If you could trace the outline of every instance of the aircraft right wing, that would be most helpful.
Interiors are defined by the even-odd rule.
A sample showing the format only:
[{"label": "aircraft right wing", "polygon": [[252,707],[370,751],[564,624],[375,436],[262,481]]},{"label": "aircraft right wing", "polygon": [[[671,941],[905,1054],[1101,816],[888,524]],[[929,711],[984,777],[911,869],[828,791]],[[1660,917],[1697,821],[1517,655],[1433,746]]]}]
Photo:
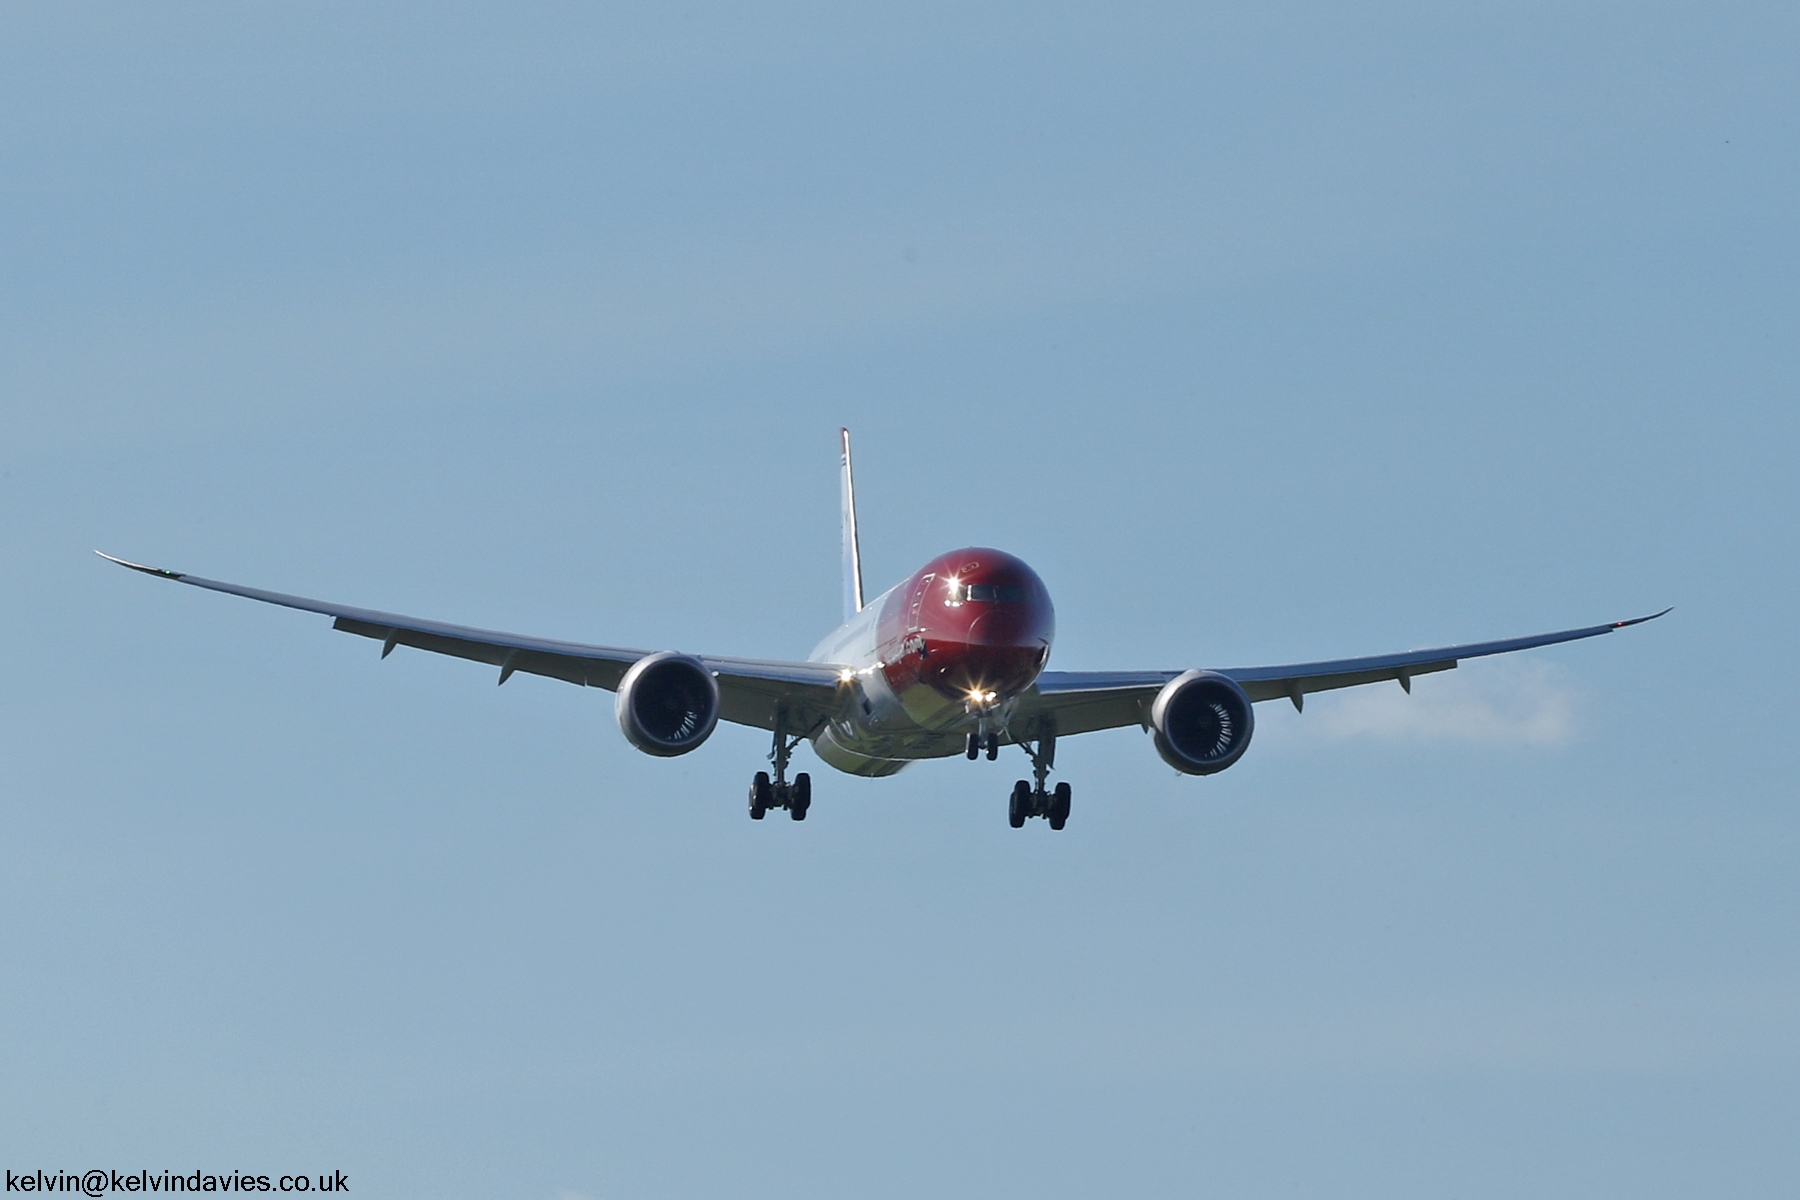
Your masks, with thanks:
[{"label": "aircraft right wing", "polygon": [[[1222,669],[1217,672],[1238,682],[1254,702],[1286,698],[1301,710],[1305,694],[1384,681],[1397,681],[1410,692],[1412,677],[1456,668],[1460,660],[1506,653],[1597,636],[1658,618],[1670,609],[1653,615],[1582,628],[1517,638],[1385,655],[1266,667]],[[1148,727],[1150,707],[1160,689],[1183,671],[1042,672],[1033,689],[1022,696],[1013,716],[1014,727],[1033,737],[1052,731],[1059,736],[1136,725]]]},{"label": "aircraft right wing", "polygon": [[[473,628],[288,595],[133,563],[101,553],[108,561],[162,579],[332,617],[334,629],[381,641],[384,659],[397,646],[407,646],[498,667],[501,685],[515,672],[540,675],[615,692],[627,670],[650,651],[554,640]],[[695,655],[719,683],[720,719],[771,731],[779,718],[787,733],[809,735],[837,712],[842,692],[842,668],[829,664]]]}]

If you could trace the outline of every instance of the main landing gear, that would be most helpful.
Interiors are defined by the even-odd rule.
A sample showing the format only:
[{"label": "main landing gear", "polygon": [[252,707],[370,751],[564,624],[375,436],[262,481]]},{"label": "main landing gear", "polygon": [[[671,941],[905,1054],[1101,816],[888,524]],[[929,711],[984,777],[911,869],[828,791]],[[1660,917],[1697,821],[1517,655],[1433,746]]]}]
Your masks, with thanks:
[{"label": "main landing gear", "polygon": [[749,815],[754,820],[762,820],[769,809],[787,809],[793,821],[803,821],[810,805],[810,776],[804,772],[798,773],[791,784],[773,782],[767,771],[758,771],[755,775],[749,791]]},{"label": "main landing gear", "polygon": [[1035,750],[1029,742],[1019,743],[1032,760],[1035,785],[1022,779],[1014,784],[1009,804],[1009,823],[1014,829],[1022,828],[1028,817],[1045,817],[1053,830],[1063,830],[1071,809],[1072,787],[1066,782],[1059,782],[1052,790],[1046,790],[1045,783],[1054,761],[1055,737],[1051,734],[1039,738]]},{"label": "main landing gear", "polygon": [[804,821],[811,802],[810,775],[804,772],[796,774],[791,784],[786,781],[786,771],[793,750],[802,738],[798,736],[787,738],[779,722],[774,731],[773,744],[769,756],[776,772],[773,779],[767,771],[757,771],[749,790],[749,815],[754,820],[762,820],[769,809],[786,809],[793,821]]}]

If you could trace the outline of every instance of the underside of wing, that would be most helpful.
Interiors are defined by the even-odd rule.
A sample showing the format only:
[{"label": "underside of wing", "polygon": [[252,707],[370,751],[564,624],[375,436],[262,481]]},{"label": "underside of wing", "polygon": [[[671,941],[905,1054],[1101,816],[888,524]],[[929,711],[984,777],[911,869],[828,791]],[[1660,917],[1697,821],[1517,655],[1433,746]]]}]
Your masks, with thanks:
[{"label": "underside of wing", "polygon": [[[516,672],[540,675],[584,686],[616,690],[627,670],[651,651],[546,639],[443,623],[247,587],[137,564],[103,554],[108,561],[156,577],[333,618],[333,629],[380,641],[384,658],[400,645],[466,659],[497,668],[502,685]],[[719,715],[722,720],[772,730],[779,720],[789,733],[812,732],[834,713],[840,696],[839,668],[826,664],[695,655],[719,685]]]},{"label": "underside of wing", "polygon": [[[1598,636],[1660,617],[1669,609],[1649,616],[1533,636],[1376,656],[1264,667],[1222,669],[1216,672],[1235,681],[1255,701],[1289,699],[1299,710],[1306,694],[1385,681],[1397,681],[1410,692],[1413,677],[1455,668],[1461,661]],[[1017,729],[1031,737],[1050,731],[1059,736],[1134,725],[1148,726],[1150,707],[1160,689],[1183,672],[1173,671],[1043,672],[1031,692],[1022,697],[1014,718]]]}]

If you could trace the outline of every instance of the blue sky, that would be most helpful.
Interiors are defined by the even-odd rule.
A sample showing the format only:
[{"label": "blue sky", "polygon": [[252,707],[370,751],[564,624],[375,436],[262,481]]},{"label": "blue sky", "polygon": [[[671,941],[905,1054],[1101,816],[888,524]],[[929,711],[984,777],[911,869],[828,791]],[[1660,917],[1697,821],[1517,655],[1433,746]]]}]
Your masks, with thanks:
[{"label": "blue sky", "polygon": [[[0,706],[0,1153],[9,1169],[346,1170],[356,1195],[545,1199],[700,1196],[1657,1196],[1782,1194],[1800,1178],[1800,897],[1789,732],[1796,667],[1796,17],[1778,5],[1054,6],[514,6],[13,6],[0,29],[0,549],[10,566]],[[370,645],[311,617],[157,583],[100,563],[92,549],[260,586],[523,633],[721,653],[802,657],[838,616],[835,427],[855,430],[865,566],[874,592],[951,546],[997,544],[1032,562],[1054,594],[1060,668],[1242,666],[1508,636],[1677,608],[1654,626],[1388,688],[1264,707],[1244,761],[1209,780],[1175,778],[1135,730],[1068,741],[1058,760],[1077,797],[1068,830],[1007,829],[1004,798],[1023,761],[932,763],[881,782],[817,771],[811,819],[750,823],[742,799],[766,739],[726,727],[693,756],[651,761],[625,745],[607,695]]]}]

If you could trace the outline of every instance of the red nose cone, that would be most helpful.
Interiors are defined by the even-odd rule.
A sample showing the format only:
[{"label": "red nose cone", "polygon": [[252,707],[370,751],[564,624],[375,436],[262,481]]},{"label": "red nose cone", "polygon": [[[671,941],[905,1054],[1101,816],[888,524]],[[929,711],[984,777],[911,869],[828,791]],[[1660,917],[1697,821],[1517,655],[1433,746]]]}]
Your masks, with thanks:
[{"label": "red nose cone", "polygon": [[1054,613],[1046,587],[1033,570],[1018,558],[990,548],[968,548],[938,557],[909,581],[903,618],[914,656],[909,665],[916,677],[949,700],[963,702],[973,693],[994,693],[994,699],[1015,695],[1029,687],[1046,661],[1054,635]]},{"label": "red nose cone", "polygon": [[1024,611],[1025,605],[996,603],[985,612],[981,612],[969,626],[967,637],[971,645],[1000,647],[1015,646],[1029,641],[1029,614]]}]

